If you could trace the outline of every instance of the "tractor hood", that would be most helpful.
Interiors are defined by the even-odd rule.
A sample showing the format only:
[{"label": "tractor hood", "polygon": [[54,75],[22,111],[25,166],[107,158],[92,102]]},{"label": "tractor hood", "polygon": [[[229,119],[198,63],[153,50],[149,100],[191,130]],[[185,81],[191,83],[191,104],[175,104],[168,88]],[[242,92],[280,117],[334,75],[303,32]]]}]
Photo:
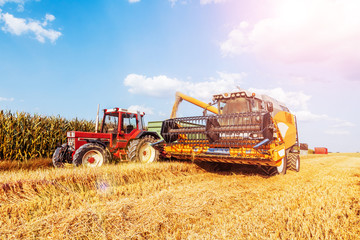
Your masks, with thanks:
[{"label": "tractor hood", "polygon": [[94,142],[98,142],[102,145],[110,143],[111,145],[112,139],[112,134],[106,133],[99,133],[87,132],[73,131],[69,131],[71,132],[67,132],[67,143],[70,148],[70,150],[74,151],[76,149],[87,143]]},{"label": "tractor hood", "polygon": [[100,133],[86,132],[74,131],[70,131],[68,132],[67,133],[67,137],[70,138],[76,138],[93,139],[109,139],[111,138],[111,134],[107,133]]}]

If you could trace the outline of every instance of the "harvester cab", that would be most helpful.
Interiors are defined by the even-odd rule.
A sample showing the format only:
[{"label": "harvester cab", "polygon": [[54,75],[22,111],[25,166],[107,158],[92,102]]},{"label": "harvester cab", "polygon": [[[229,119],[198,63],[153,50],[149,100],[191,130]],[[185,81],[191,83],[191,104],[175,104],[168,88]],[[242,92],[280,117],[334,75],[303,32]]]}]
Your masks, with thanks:
[{"label": "harvester cab", "polygon": [[[287,168],[292,170],[299,171],[300,164],[296,118],[288,109],[285,105],[270,97],[265,95],[259,95],[243,90],[239,90],[241,91],[214,95],[212,103],[203,105],[196,103],[195,104],[202,107],[207,110],[211,107],[218,106],[210,112],[216,113],[214,115],[210,115],[176,118],[169,119],[163,122],[161,134],[166,143],[164,150],[168,156],[196,161],[248,164],[251,165],[257,165],[270,175],[278,174],[285,174]],[[190,98],[184,98],[188,100],[193,103]]]},{"label": "harvester cab", "polygon": [[127,109],[113,108],[104,110],[103,117],[99,133],[97,128],[95,132],[87,132],[71,131],[67,133],[67,142],[56,149],[53,155],[53,163],[55,167],[60,167],[67,163],[71,163],[77,166],[82,165],[92,167],[100,166],[113,158],[117,158],[121,160],[147,162],[153,162],[158,160],[159,156],[159,152],[150,145],[161,137],[155,132],[145,131],[144,121],[143,118],[145,113],[129,111]]}]

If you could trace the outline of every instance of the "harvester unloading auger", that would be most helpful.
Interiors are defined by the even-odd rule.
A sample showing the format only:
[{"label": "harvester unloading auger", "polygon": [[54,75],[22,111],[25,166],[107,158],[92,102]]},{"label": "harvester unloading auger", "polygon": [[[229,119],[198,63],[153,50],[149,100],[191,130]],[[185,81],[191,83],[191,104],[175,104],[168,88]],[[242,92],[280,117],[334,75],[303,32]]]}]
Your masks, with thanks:
[{"label": "harvester unloading auger", "polygon": [[[178,92],[170,119],[164,121],[162,125],[161,134],[165,142],[164,150],[167,155],[179,159],[187,159],[197,161],[246,164],[253,165],[258,165],[270,175],[279,174],[285,174],[287,169],[298,171],[300,167],[299,146],[296,118],[285,105],[266,95],[259,95],[243,90],[235,92],[214,95],[212,104],[207,104]],[[204,109],[204,116],[199,116],[176,118],[177,107],[183,99]],[[207,110],[214,114],[207,115]]]}]

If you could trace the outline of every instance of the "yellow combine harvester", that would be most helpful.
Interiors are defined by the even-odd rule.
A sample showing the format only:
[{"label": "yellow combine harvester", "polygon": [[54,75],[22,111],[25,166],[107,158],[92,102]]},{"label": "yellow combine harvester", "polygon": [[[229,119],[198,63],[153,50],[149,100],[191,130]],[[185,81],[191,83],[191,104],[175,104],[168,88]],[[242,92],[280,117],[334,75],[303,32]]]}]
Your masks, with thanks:
[{"label": "yellow combine harvester", "polygon": [[[170,119],[164,121],[162,125],[161,134],[165,141],[164,152],[169,156],[179,159],[186,159],[197,161],[231,163],[258,165],[270,175],[279,174],[285,174],[287,169],[298,171],[300,167],[299,146],[296,118],[285,105],[266,95],[259,95],[243,90],[239,91],[214,95],[212,104],[207,104],[178,92]],[[204,109],[204,116],[199,116],[176,118],[177,107],[183,99]]]}]

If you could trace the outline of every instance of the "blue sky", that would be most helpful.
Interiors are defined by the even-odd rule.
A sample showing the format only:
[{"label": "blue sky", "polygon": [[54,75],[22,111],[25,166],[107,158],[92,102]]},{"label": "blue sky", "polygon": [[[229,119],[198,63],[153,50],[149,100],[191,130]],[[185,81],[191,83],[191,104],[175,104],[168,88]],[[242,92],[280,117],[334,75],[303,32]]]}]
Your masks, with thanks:
[{"label": "blue sky", "polygon": [[[260,93],[266,93],[286,103],[297,116],[301,142],[307,142],[311,147],[326,146],[331,151],[351,152],[360,151],[360,146],[357,141],[360,110],[356,107],[360,99],[359,95],[360,71],[358,67],[360,60],[360,16],[360,2],[352,0],[337,1],[329,0],[255,0],[251,1],[239,0],[131,0],[74,1],[38,0],[0,0],[0,109],[22,111],[44,115],[59,115],[69,118],[95,119],[97,104],[102,108],[119,107],[144,110],[147,114],[147,120],[162,120],[169,117],[176,90],[180,91],[209,103],[212,94],[234,90],[237,86]],[[180,107],[180,116],[200,115],[201,111],[184,102]]]}]

